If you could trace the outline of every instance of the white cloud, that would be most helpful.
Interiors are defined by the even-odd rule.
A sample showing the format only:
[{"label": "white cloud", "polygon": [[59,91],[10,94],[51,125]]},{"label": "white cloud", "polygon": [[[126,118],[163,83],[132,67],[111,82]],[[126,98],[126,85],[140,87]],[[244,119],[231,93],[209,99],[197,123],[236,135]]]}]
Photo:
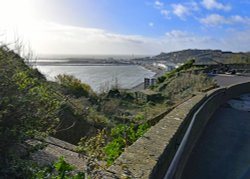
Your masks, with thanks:
[{"label": "white cloud", "polygon": [[58,28],[53,30],[53,27],[48,27],[50,28],[46,31],[39,32],[42,34],[40,37],[47,36],[47,38],[38,40],[43,42],[42,47],[40,42],[34,44],[37,44],[37,49],[42,49],[42,53],[56,53],[77,54],[84,54],[88,53],[93,54],[112,54],[137,53],[139,54],[144,52],[143,44],[147,42],[140,36],[126,35],[111,33],[101,29],[88,28],[76,27],[72,26],[58,25]]},{"label": "white cloud", "polygon": [[156,0],[154,3],[155,7],[158,8],[163,8],[164,4],[164,3],[158,0]]},{"label": "white cloud", "polygon": [[183,48],[183,46],[186,46],[186,48],[201,48],[200,45],[203,44],[203,45],[209,42],[209,41],[213,39],[210,37],[202,36],[198,36],[192,33],[186,32],[187,31],[175,30],[171,30],[173,31],[166,32],[165,35],[165,41],[179,46]]},{"label": "white cloud", "polygon": [[[174,30],[167,32],[164,36],[160,37],[151,38],[139,35],[128,35],[112,33],[102,29],[87,28],[63,25],[50,23],[46,25],[46,32],[37,33],[37,40],[35,46],[37,50],[42,49],[44,53],[49,53],[82,54],[157,54],[164,50],[166,52],[191,48],[206,49],[210,48],[217,49],[239,51],[250,51],[250,36],[249,38],[250,31],[239,31],[225,32],[225,36],[220,38],[215,38],[208,36],[201,35],[201,36],[186,31]],[[241,21],[239,17],[229,18],[232,20]]]},{"label": "white cloud", "polygon": [[230,19],[231,23],[239,23],[246,24],[250,24],[250,18],[248,17],[243,17],[239,15],[234,15],[233,17],[232,15]]},{"label": "white cloud", "polygon": [[206,25],[213,26],[227,23],[227,19],[223,16],[216,14],[211,14],[204,18],[201,18],[200,21],[201,23]]},{"label": "white cloud", "polygon": [[202,4],[205,8],[209,10],[213,9],[217,9],[227,11],[231,10],[231,6],[227,4],[227,5],[220,3],[215,0],[203,0],[202,3]]},{"label": "white cloud", "polygon": [[163,42],[166,46],[166,51],[174,51],[186,49],[202,49],[215,48],[219,48],[219,44],[215,44],[217,43],[216,39],[206,36],[198,36],[192,33],[189,33],[185,31],[175,30],[171,30],[173,31],[166,32]]},{"label": "white cloud", "polygon": [[[33,50],[38,54],[151,54],[158,53],[157,41],[153,39],[144,37],[139,35],[126,35],[109,32],[102,29],[81,27],[58,24],[59,23],[43,22],[34,22],[28,31],[33,33],[26,33],[20,28],[17,29],[18,34],[24,42],[29,42]],[[14,32],[11,28],[7,27],[4,32],[9,32],[3,36],[0,36],[0,41],[13,42]],[[2,32],[0,28],[0,34]]]},{"label": "white cloud", "polygon": [[184,31],[177,30],[173,30],[169,32],[168,33],[167,31],[165,35],[169,38],[182,38],[188,36],[188,33]]},{"label": "white cloud", "polygon": [[173,9],[173,13],[177,16],[182,19],[185,19],[186,16],[190,14],[190,12],[189,8],[181,4],[172,4]]},{"label": "white cloud", "polygon": [[244,17],[237,15],[231,16],[227,18],[221,15],[217,14],[211,14],[204,18],[201,18],[200,21],[201,23],[206,25],[209,26],[214,26],[226,24],[250,24],[250,18],[246,17]]},{"label": "white cloud", "polygon": [[149,22],[149,24],[147,24],[151,27],[154,27],[154,23],[153,22]]},{"label": "white cloud", "polygon": [[221,40],[221,49],[233,51],[238,52],[240,51],[245,52],[249,52],[250,50],[250,38],[249,33],[250,35],[250,29],[242,31],[232,30],[231,32],[227,32],[226,37],[222,39]]},{"label": "white cloud", "polygon": [[[231,31],[225,32],[226,36],[220,39],[207,36],[199,36],[195,34],[184,31],[174,30],[167,32],[163,36],[159,37],[151,38],[139,35],[127,35],[114,33],[101,29],[72,26],[46,22],[38,22],[30,27],[30,33],[22,34],[24,38],[29,40],[32,48],[38,54],[157,54],[163,51],[167,52],[172,51],[194,48],[203,49],[211,48],[213,49],[250,51],[250,37],[248,38],[249,31]],[[236,16],[231,18],[235,21],[242,21],[240,17]]]},{"label": "white cloud", "polygon": [[170,13],[172,13],[164,8],[164,3],[160,1],[156,0],[154,3],[154,7],[159,10],[159,11],[166,19],[170,19]]},{"label": "white cloud", "polygon": [[[103,29],[82,27],[73,26],[43,21],[39,21],[35,14],[30,4],[31,0],[27,0],[27,3],[19,2],[17,6],[13,7],[13,2],[17,3],[17,0],[9,0],[4,2],[0,8],[0,41],[9,42],[13,42],[14,35],[19,35],[24,42],[30,42],[31,47],[35,50],[36,53],[53,54],[156,54],[162,51],[166,52],[176,50],[180,50],[188,48],[216,48],[226,50],[235,50],[250,51],[250,30],[242,31],[225,31],[225,37],[221,37],[220,39],[207,36],[199,36],[185,31],[175,30],[170,31],[160,37],[151,38],[140,35],[127,35],[111,32]],[[199,7],[195,1],[189,1],[189,3],[170,5],[169,8],[160,1],[153,1],[155,6],[158,6],[158,10],[164,17],[169,18],[174,14],[183,19],[187,16],[192,15],[193,12],[199,10]],[[243,24],[250,25],[250,18],[237,15],[226,17],[216,14],[211,14],[204,18],[200,19],[201,23],[209,26],[213,25],[234,24]],[[210,8],[215,9],[215,5],[210,4]],[[8,13],[9,9],[14,9],[13,13]],[[149,22],[148,26],[154,26],[153,22]],[[224,9],[220,4],[220,9]]]},{"label": "white cloud", "polygon": [[172,8],[172,13],[174,14],[183,20],[185,20],[186,17],[192,15],[194,11],[199,11],[200,9],[199,10],[199,5],[194,1],[189,1],[191,2],[187,2],[182,4],[178,3],[180,4],[171,4],[171,5],[173,9]]},{"label": "white cloud", "polygon": [[219,38],[215,38],[208,36],[199,36],[192,33],[189,33],[185,31],[176,30],[172,30],[172,31],[166,33],[165,37],[161,42],[163,47],[165,44],[165,50],[163,51],[174,51],[186,49],[220,49],[226,51],[232,51],[236,52],[243,51],[250,51],[250,30],[240,31],[235,30],[229,31],[225,31],[225,33],[223,37]]}]

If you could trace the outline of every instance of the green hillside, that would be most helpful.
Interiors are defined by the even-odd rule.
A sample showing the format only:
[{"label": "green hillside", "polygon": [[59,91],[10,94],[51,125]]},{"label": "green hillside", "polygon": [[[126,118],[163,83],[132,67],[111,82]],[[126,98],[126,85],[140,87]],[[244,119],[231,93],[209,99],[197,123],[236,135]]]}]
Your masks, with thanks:
[{"label": "green hillside", "polygon": [[[190,61],[171,72],[165,74],[159,78],[157,84],[149,89],[133,92],[121,90],[116,87],[107,92],[100,94],[95,94],[89,85],[83,83],[73,76],[65,75],[58,75],[55,82],[48,82],[40,72],[26,64],[27,60],[23,59],[17,54],[5,47],[1,47],[0,50],[0,160],[0,176],[24,178],[31,178],[38,173],[41,169],[35,162],[31,162],[29,158],[30,154],[45,147],[43,142],[34,145],[32,141],[42,141],[46,136],[50,135],[73,144],[78,145],[77,152],[103,162],[108,166],[130,145],[145,133],[149,127],[159,121],[162,113],[169,110],[184,100],[204,90],[215,87],[215,83],[211,80],[202,74],[202,70],[192,66],[194,61]],[[60,165],[65,161],[59,160]],[[41,176],[46,175],[47,169]],[[97,165],[92,170],[98,169]]]},{"label": "green hillside", "polygon": [[[49,134],[59,136],[63,136],[62,134],[58,134],[59,131],[79,121],[84,121],[85,127],[82,126],[82,132],[78,132],[80,136],[76,136],[79,138],[87,134],[91,135],[91,131],[95,132],[95,127],[98,123],[86,121],[87,114],[80,114],[83,110],[78,109],[76,104],[67,98],[60,90],[60,85],[54,84],[46,81],[45,77],[39,73],[36,69],[33,69],[26,65],[23,58],[6,48],[2,47],[0,50],[0,127],[0,176],[15,176],[24,175],[27,171],[26,164],[29,152],[36,150],[36,146],[31,146],[26,142],[32,139],[37,139],[41,140]],[[69,135],[66,129],[64,135]]]},{"label": "green hillside", "polygon": [[167,53],[162,53],[154,57],[153,56],[153,60],[160,60],[175,63],[182,63],[186,62],[187,59],[195,59],[197,65],[198,64],[216,64],[216,62],[214,61],[225,63],[250,63],[250,54],[248,53],[234,53],[229,51],[213,50],[205,50],[191,49],[187,49],[189,50],[185,50]]}]

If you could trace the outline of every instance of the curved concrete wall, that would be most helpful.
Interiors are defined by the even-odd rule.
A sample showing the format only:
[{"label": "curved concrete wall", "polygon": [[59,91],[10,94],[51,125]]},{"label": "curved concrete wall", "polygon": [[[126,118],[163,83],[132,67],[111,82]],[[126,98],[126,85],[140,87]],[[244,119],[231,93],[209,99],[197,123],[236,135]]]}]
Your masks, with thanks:
[{"label": "curved concrete wall", "polygon": [[[200,136],[207,123],[215,111],[224,103],[229,99],[239,96],[241,94],[250,92],[250,82],[231,86],[227,88],[221,88],[210,91],[204,94],[200,94],[188,100],[174,109],[169,113],[147,132],[131,146],[127,148],[123,154],[115,161],[114,165],[108,169],[115,173],[118,177],[127,176],[131,178],[164,178],[165,175],[168,168],[168,178],[179,178],[185,165],[189,155]],[[114,178],[114,176],[107,174],[105,178]]]},{"label": "curved concrete wall", "polygon": [[226,88],[222,88],[214,90],[208,93],[205,101],[196,112],[193,117],[184,137],[182,141],[182,143],[175,156],[170,166],[166,176],[164,177],[167,178],[180,178],[189,156],[193,148],[200,137],[209,120],[218,108],[227,101],[232,98],[238,97],[239,95],[250,92],[250,82],[246,82],[248,83],[243,83],[230,86]]}]

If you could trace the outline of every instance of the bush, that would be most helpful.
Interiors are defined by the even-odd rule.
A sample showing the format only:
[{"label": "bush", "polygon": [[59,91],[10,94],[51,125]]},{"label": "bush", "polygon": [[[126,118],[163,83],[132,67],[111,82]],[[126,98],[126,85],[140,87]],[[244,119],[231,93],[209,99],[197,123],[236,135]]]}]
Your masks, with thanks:
[{"label": "bush", "polygon": [[167,76],[161,76],[157,78],[157,82],[159,83],[163,83],[165,81],[166,77]]},{"label": "bush", "polygon": [[144,114],[140,113],[139,112],[136,116],[135,114],[134,120],[137,121],[141,121],[145,120],[145,118]]},{"label": "bush", "polygon": [[99,114],[98,113],[94,108],[90,108],[89,111],[88,118],[92,123],[92,121],[98,124],[103,124],[101,125],[108,124],[109,122],[108,118],[103,115]]},{"label": "bush", "polygon": [[117,138],[113,140],[104,148],[104,151],[107,157],[106,158],[107,163],[109,166],[112,165],[112,164],[116,158],[120,157],[119,156],[122,152],[126,145],[126,141],[122,137],[118,137],[120,138]]},{"label": "bush", "polygon": [[166,95],[172,99],[177,98],[175,97],[180,98],[185,97],[196,92],[199,92],[203,90],[211,87],[215,87],[216,83],[215,85],[214,81],[203,74],[198,74],[198,75],[187,73],[182,73],[181,75],[176,78],[172,81],[168,83],[165,87],[161,89],[161,92]]},{"label": "bush", "polygon": [[106,142],[107,135],[106,134],[106,130],[104,129],[100,130],[99,129],[97,133],[95,136],[91,137],[90,138],[86,137],[81,138],[80,142],[79,142],[77,147],[76,150],[77,152],[86,154],[87,156],[91,157],[93,156],[99,160],[103,159],[104,155],[103,148],[105,146]]},{"label": "bush", "polygon": [[189,59],[186,63],[179,67],[169,72],[168,72],[162,76],[158,77],[157,80],[158,83],[162,83],[167,79],[171,78],[177,74],[177,73],[181,71],[186,70],[192,67],[194,62],[196,61],[193,59],[190,60]]},{"label": "bush", "polygon": [[124,125],[126,124],[121,124],[115,127],[111,130],[112,141],[107,144],[104,149],[104,151],[106,155],[106,160],[108,165],[111,165],[114,161],[124,150],[124,148],[132,144],[140,137],[144,134],[149,127],[149,126],[147,123],[136,126],[137,125],[130,123],[132,124]]},{"label": "bush", "polygon": [[66,88],[66,94],[72,94],[76,96],[76,97],[85,96],[87,97],[94,94],[94,93],[91,87],[87,84],[80,82],[82,81],[76,78],[72,75],[61,74],[57,76],[56,75],[56,79],[59,84]]},{"label": "bush", "polygon": [[28,172],[27,166],[28,166],[26,158],[30,153],[34,151],[35,147],[30,147],[26,142],[27,140],[35,138],[42,138],[52,132],[58,123],[59,112],[61,104],[57,97],[50,89],[47,85],[33,74],[31,69],[22,62],[24,60],[14,54],[8,53],[3,53],[0,49],[0,66],[5,68],[0,68],[0,124],[0,176],[11,178],[27,178]]}]

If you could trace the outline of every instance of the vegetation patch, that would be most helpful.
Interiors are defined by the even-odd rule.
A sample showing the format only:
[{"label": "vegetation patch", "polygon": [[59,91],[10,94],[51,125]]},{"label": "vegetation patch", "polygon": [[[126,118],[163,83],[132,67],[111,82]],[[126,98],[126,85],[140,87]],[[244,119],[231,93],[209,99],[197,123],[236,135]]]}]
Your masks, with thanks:
[{"label": "vegetation patch", "polygon": [[76,96],[77,97],[83,96],[88,97],[91,95],[94,95],[94,93],[91,87],[87,84],[80,82],[82,81],[78,79],[71,75],[62,74],[57,76],[56,77],[57,82],[65,88],[65,94],[72,94]]},{"label": "vegetation patch", "polygon": [[127,125],[121,124],[115,127],[111,130],[111,140],[104,148],[104,152],[106,156],[105,160],[106,160],[108,165],[111,165],[114,161],[124,150],[124,148],[132,144],[133,143],[140,137],[144,134],[149,127],[149,126],[147,123],[139,125],[138,126],[132,123]]},{"label": "vegetation patch", "polygon": [[47,167],[40,169],[40,168],[36,171],[35,171],[33,176],[30,178],[35,179],[84,179],[85,177],[85,173],[81,172],[79,172],[75,173],[74,171],[75,167],[66,162],[63,157],[60,157],[58,161],[54,163],[51,167]]},{"label": "vegetation patch", "polygon": [[17,177],[30,178],[35,175],[36,178],[50,178],[47,176],[63,178],[78,177],[70,174],[73,168],[65,162],[62,158],[51,168],[42,169],[29,161],[29,157],[30,153],[41,149],[44,145],[31,146],[26,142],[35,138],[40,140],[49,135],[68,136],[68,142],[73,142],[76,133],[81,135],[73,143],[78,143],[77,152],[86,154],[86,155],[99,161],[105,161],[107,166],[111,165],[124,149],[132,144],[145,133],[150,126],[148,121],[185,98],[214,85],[214,82],[200,72],[193,68],[194,61],[190,59],[187,63],[172,71],[167,73],[158,79],[157,85],[145,91],[135,92],[129,92],[124,90],[120,90],[117,86],[106,92],[99,95],[94,93],[90,86],[81,82],[80,80],[70,75],[57,75],[57,82],[49,82],[36,70],[31,68],[25,64],[23,59],[12,51],[6,50],[0,48],[0,107],[0,175],[5,177],[10,176],[13,178]]}]

